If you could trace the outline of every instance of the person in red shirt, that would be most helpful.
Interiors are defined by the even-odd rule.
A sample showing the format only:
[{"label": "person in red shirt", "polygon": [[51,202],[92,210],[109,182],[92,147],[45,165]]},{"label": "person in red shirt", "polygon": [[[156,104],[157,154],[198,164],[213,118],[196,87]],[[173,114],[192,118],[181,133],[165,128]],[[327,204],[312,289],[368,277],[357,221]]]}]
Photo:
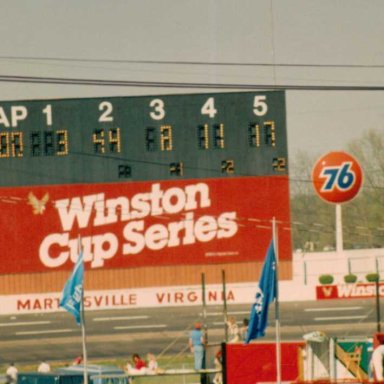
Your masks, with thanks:
[{"label": "person in red shirt", "polygon": [[76,357],[73,362],[72,365],[80,365],[82,363],[83,359],[83,355],[80,355]]},{"label": "person in red shirt", "polygon": [[133,353],[132,359],[135,365],[135,368],[139,370],[146,368],[146,364],[140,357],[136,352],[134,355]]},{"label": "person in red shirt", "polygon": [[[127,371],[128,375],[136,376],[141,375],[145,375],[147,371],[146,367],[146,363],[140,358],[140,356],[136,353],[132,355],[132,359],[133,367],[128,361],[127,367]],[[131,378],[129,378],[129,383],[132,383]]]}]

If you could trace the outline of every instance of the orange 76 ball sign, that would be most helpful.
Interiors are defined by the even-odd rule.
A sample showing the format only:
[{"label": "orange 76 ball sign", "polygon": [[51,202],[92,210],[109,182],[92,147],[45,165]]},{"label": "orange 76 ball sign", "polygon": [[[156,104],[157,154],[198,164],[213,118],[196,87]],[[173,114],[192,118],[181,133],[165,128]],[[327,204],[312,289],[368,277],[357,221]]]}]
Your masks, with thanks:
[{"label": "orange 76 ball sign", "polygon": [[329,153],[321,157],[316,163],[312,171],[312,179],[315,191],[324,200],[331,203],[340,203],[349,201],[355,197],[361,188],[363,177],[361,166],[355,158],[344,152],[329,152]]}]

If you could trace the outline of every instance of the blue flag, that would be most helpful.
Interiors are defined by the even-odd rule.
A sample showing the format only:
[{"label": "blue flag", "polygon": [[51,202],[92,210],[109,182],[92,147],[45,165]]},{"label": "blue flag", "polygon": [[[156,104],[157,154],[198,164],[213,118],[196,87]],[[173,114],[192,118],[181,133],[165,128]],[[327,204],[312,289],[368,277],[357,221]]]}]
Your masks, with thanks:
[{"label": "blue flag", "polygon": [[72,273],[70,277],[67,281],[65,285],[62,293],[62,297],[59,305],[69,312],[74,316],[77,323],[79,326],[81,323],[81,306],[83,295],[83,286],[84,270],[83,255],[81,251]]},{"label": "blue flag", "polygon": [[268,323],[268,311],[269,305],[276,297],[277,288],[276,273],[276,260],[273,239],[269,246],[266,256],[257,292],[256,291],[255,303],[252,305],[247,335],[244,343],[248,343],[253,339],[261,337],[265,335],[265,330]]}]

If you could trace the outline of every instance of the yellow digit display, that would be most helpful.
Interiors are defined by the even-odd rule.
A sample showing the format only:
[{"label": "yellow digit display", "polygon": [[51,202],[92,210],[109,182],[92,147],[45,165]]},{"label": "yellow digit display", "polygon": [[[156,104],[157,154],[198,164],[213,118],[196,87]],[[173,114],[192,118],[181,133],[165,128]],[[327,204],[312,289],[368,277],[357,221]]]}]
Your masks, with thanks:
[{"label": "yellow digit display", "polygon": [[161,151],[171,151],[173,148],[172,129],[173,128],[169,125],[164,125],[160,127],[160,145]]},{"label": "yellow digit display", "polygon": [[19,157],[17,158],[23,157],[23,132],[0,132],[0,158]]},{"label": "yellow digit display", "polygon": [[7,158],[10,156],[9,143],[9,133],[7,132],[1,132],[0,135],[0,158]]},{"label": "yellow digit display", "polygon": [[214,142],[215,148],[222,149],[224,149],[224,124],[219,124],[214,126]]},{"label": "yellow digit display", "polygon": [[264,123],[265,131],[266,129],[265,137],[266,139],[265,140],[266,144],[271,146],[274,147],[276,146],[276,131],[275,122],[273,121],[267,121]]},{"label": "yellow digit display", "polygon": [[21,132],[12,132],[11,135],[11,152],[13,157],[23,157],[23,133]]},{"label": "yellow digit display", "polygon": [[205,124],[198,127],[198,145],[199,149],[209,149],[209,128],[208,124]]},{"label": "yellow digit display", "polygon": [[94,146],[95,153],[100,153],[104,154],[105,152],[105,141],[104,137],[105,133],[104,134],[104,129],[95,129],[92,138]]},{"label": "yellow digit display", "polygon": [[183,176],[184,174],[184,166],[183,162],[174,162],[176,163],[171,163],[169,167],[170,173],[170,175],[177,176]]},{"label": "yellow digit display", "polygon": [[121,151],[121,141],[120,128],[110,128],[108,134],[109,144],[110,148],[110,152],[115,153],[120,153]]},{"label": "yellow digit display", "polygon": [[67,130],[60,130],[56,132],[57,136],[57,155],[60,156],[68,155],[68,134]]}]

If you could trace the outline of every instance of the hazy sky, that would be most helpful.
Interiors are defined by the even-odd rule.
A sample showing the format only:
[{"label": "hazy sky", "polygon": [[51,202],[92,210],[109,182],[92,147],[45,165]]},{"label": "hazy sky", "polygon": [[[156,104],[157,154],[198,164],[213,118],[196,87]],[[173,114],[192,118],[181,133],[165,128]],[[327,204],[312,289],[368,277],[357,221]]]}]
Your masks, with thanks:
[{"label": "hazy sky", "polygon": [[[65,0],[2,0],[0,16],[0,75],[154,81],[253,84],[352,85],[384,86],[384,2],[380,0],[217,0]],[[347,142],[358,137],[369,128],[384,129],[384,92],[287,91],[287,119],[289,151],[292,156],[301,148],[318,155],[331,150],[344,149]],[[105,96],[122,96],[184,92],[187,90],[159,88],[135,88],[65,85],[43,85],[0,82],[0,100]],[[190,62],[321,65],[330,64],[363,67],[285,67],[275,66],[135,64],[128,63],[123,60],[176,61]],[[188,92],[203,92],[191,88]],[[63,60],[47,60],[43,58],[55,58]]]}]

